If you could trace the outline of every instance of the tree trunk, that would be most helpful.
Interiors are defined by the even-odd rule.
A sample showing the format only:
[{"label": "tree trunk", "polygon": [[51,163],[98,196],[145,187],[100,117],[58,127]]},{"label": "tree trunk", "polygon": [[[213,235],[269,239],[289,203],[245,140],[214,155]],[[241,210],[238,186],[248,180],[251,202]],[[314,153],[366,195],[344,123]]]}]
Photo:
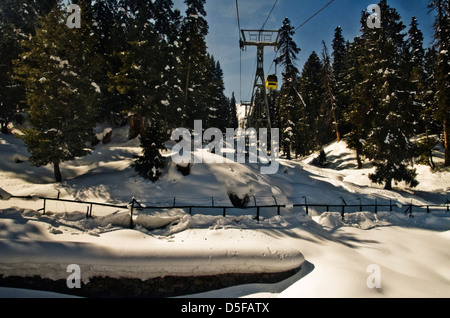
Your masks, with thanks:
[{"label": "tree trunk", "polygon": [[131,115],[129,119],[130,130],[129,133],[129,140],[131,140],[137,138],[141,132],[142,122],[142,117],[138,115]]},{"label": "tree trunk", "polygon": [[58,162],[54,162],[54,173],[56,182],[58,183],[62,181],[62,175],[60,169],[60,163]]},{"label": "tree trunk", "polygon": [[384,189],[387,190],[392,190],[392,179],[390,179],[386,180],[386,181]]},{"label": "tree trunk", "polygon": [[436,167],[436,166],[433,160],[433,154],[431,149],[428,155],[428,161],[431,168],[433,171]]},{"label": "tree trunk", "polygon": [[188,63],[188,68],[186,78],[185,95],[185,104],[187,104],[189,91],[190,78],[191,68],[191,62]]},{"label": "tree trunk", "polygon": [[359,144],[356,148],[356,152],[357,168],[358,170],[362,169],[363,165],[362,166],[361,155],[361,148]]},{"label": "tree trunk", "polygon": [[449,125],[447,119],[444,119],[443,131],[444,137],[444,141],[445,157],[445,161],[444,165],[447,167],[450,166],[450,160],[449,135]]},{"label": "tree trunk", "polygon": [[287,160],[291,160],[291,148],[289,143],[285,143],[284,145],[284,149],[286,154],[286,158]]}]

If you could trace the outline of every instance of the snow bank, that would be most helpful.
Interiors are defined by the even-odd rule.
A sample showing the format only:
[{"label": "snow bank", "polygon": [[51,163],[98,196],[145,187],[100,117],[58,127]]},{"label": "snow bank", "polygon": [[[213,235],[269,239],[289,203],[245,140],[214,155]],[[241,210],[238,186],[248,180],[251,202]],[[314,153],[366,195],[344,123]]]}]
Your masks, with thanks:
[{"label": "snow bank", "polygon": [[[58,279],[68,278],[67,265],[76,264],[81,267],[84,282],[95,276],[103,276],[115,278],[139,278],[143,280],[157,277],[174,276],[204,276],[231,273],[235,274],[258,273],[275,273],[288,271],[299,267],[304,261],[303,255],[295,248],[283,245],[277,240],[263,233],[257,233],[243,225],[231,228],[232,223],[237,224],[235,219],[229,221],[230,227],[224,230],[227,225],[219,222],[210,228],[183,231],[176,236],[160,236],[150,233],[145,229],[130,230],[115,227],[113,223],[121,223],[120,213],[109,219],[110,223],[106,226],[106,219],[80,221],[80,215],[59,215],[41,216],[35,212],[10,209],[0,212],[0,248],[1,254],[0,273],[6,276],[30,276],[39,275],[43,278]],[[156,216],[138,217],[147,225],[160,226],[179,217],[172,214],[172,216]],[[211,224],[212,218],[205,218],[204,224]]]},{"label": "snow bank", "polygon": [[380,212],[376,214],[372,212],[358,212],[345,214],[344,219],[342,219],[341,213],[335,212],[326,212],[314,218],[323,228],[329,231],[334,231],[343,227],[352,227],[367,230],[377,227],[393,226],[412,227],[437,231],[444,231],[450,228],[450,215],[443,213],[432,213],[428,214],[422,213],[416,213],[411,216],[409,214],[390,212]]},{"label": "snow bank", "polygon": [[[144,279],[168,275],[212,275],[216,273],[278,272],[293,269],[303,264],[302,270],[291,279],[272,285],[252,284],[204,294],[205,296],[250,297],[450,297],[450,279],[449,264],[450,217],[442,208],[442,213],[413,213],[414,217],[400,213],[380,211],[375,215],[369,211],[346,213],[343,220],[338,210],[327,212],[311,209],[308,217],[302,207],[294,208],[294,203],[341,204],[344,197],[348,204],[369,204],[393,201],[403,207],[414,201],[415,205],[443,204],[450,195],[450,171],[431,172],[426,166],[418,166],[420,186],[414,191],[398,185],[397,191],[387,191],[369,181],[368,174],[374,170],[367,162],[362,170],[355,170],[356,160],[344,142],[331,144],[326,149],[329,165],[326,169],[309,165],[313,157],[295,161],[281,160],[279,172],[273,175],[261,175],[259,165],[241,164],[226,162],[222,164],[193,164],[190,175],[184,176],[171,166],[160,182],[152,183],[141,179],[131,166],[135,156],[141,153],[138,139],[128,141],[128,127],[114,128],[114,137],[110,144],[97,146],[91,155],[62,164],[62,172],[66,179],[63,183],[54,183],[52,166],[33,168],[28,161],[16,160],[28,156],[23,142],[13,136],[0,135],[0,165],[1,195],[31,195],[123,204],[135,197],[141,204],[172,206],[176,198],[176,205],[192,204],[210,206],[212,201],[218,205],[232,205],[228,193],[250,197],[249,205],[287,204],[278,217],[276,209],[261,210],[261,222],[255,221],[253,210],[235,211],[224,219],[222,211],[202,209],[190,215],[178,209],[142,213],[137,210],[133,218],[134,230],[129,229],[130,215],[128,210],[103,210],[94,206],[93,219],[85,219],[86,207],[59,203],[49,204],[46,217],[35,211],[43,206],[39,201],[0,200],[0,275],[41,275],[52,279],[67,278],[67,265],[75,263],[81,266],[83,279],[87,280],[96,275],[109,275],[113,277],[134,277]],[[382,272],[382,289],[369,289],[366,284],[369,264],[378,264]],[[108,127],[99,127],[99,132]]]}]

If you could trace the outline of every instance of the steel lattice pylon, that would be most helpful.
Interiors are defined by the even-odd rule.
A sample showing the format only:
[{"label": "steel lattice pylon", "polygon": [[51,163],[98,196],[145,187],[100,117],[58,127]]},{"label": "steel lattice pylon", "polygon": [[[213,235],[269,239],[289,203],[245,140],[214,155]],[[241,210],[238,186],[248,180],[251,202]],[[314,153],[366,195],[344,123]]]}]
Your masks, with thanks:
[{"label": "steel lattice pylon", "polygon": [[264,62],[264,47],[274,47],[277,51],[279,47],[279,30],[242,30],[241,32],[243,37],[241,43],[241,48],[243,49],[247,46],[256,46],[257,50],[257,65],[251,100],[249,109],[246,110],[246,126],[257,129],[262,128],[267,128],[270,133],[271,129],[271,122],[270,111],[268,103],[265,81]]}]

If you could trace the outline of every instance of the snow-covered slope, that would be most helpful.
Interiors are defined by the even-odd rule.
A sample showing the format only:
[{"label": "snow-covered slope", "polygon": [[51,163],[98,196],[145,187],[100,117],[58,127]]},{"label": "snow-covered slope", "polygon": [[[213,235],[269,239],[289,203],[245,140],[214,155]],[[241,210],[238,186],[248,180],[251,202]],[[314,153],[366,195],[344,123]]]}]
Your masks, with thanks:
[{"label": "snow-covered slope", "polygon": [[[352,151],[347,148],[345,142],[335,143],[325,149],[330,163],[327,169],[310,165],[313,157],[290,161],[282,160],[279,172],[273,175],[261,175],[258,165],[245,165],[229,162],[222,164],[194,164],[189,176],[182,176],[172,164],[162,179],[156,183],[147,182],[138,176],[130,165],[140,152],[138,140],[127,141],[127,127],[113,129],[113,139],[110,144],[97,146],[91,155],[62,165],[62,171],[67,181],[59,184],[52,182],[52,167],[32,168],[26,160],[28,155],[23,143],[13,135],[0,135],[0,187],[4,192],[16,195],[33,195],[62,198],[126,204],[134,197],[144,204],[173,205],[174,197],[177,204],[212,205],[231,205],[227,192],[250,196],[258,204],[287,204],[278,217],[275,209],[262,209],[260,222],[254,220],[255,210],[232,212],[224,219],[221,210],[197,210],[192,216],[178,208],[135,215],[135,229],[128,230],[129,214],[126,210],[94,208],[94,219],[85,220],[86,207],[60,203],[48,203],[47,210],[53,212],[44,216],[34,211],[42,207],[42,202],[13,200],[0,200],[0,274],[19,275],[41,274],[51,278],[67,278],[66,265],[79,262],[84,280],[100,273],[118,277],[122,276],[144,278],[166,275],[196,275],[216,273],[285,271],[303,265],[302,270],[292,278],[273,285],[255,284],[235,287],[196,296],[223,297],[450,297],[449,241],[450,215],[444,213],[445,209],[428,214],[416,212],[414,219],[400,212],[409,204],[443,204],[449,196],[450,173],[444,170],[432,173],[426,166],[418,166],[420,186],[413,190],[398,185],[396,191],[387,191],[369,182],[368,175],[373,169],[366,163],[363,170],[355,170],[356,163]],[[296,203],[341,204],[344,198],[347,204],[369,204],[395,201],[395,212],[350,211],[342,221],[339,210],[309,209],[310,215],[306,215],[303,207],[292,207]],[[382,288],[368,289],[366,281],[370,274],[367,269],[370,264],[378,264],[381,270]]]}]

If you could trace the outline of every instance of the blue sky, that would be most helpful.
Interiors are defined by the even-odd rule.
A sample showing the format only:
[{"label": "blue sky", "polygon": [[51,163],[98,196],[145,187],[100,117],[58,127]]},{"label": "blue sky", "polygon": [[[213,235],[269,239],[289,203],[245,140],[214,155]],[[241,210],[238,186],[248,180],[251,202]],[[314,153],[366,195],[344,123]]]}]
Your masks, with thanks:
[{"label": "blue sky", "polygon": [[[250,99],[255,72],[256,49],[249,47],[247,51],[242,53],[242,86],[241,83],[239,37],[236,14],[235,0],[206,0],[207,19],[210,27],[207,43],[209,51],[221,64],[223,70],[227,97],[231,97],[231,93],[235,91],[236,99],[245,101]],[[297,66],[301,70],[306,60],[312,52],[316,51],[319,55],[322,51],[322,39],[326,42],[331,53],[331,45],[336,27],[341,25],[345,40],[351,40],[359,34],[361,12],[371,4],[378,3],[378,0],[335,0],[333,3],[307,24],[296,32],[295,41],[302,50],[298,56]],[[279,0],[264,29],[279,29],[286,16],[291,20],[292,25],[296,28],[326,4],[330,0]],[[428,47],[432,41],[434,14],[428,14],[427,4],[429,0],[388,0],[388,4],[397,9],[401,16],[404,24],[409,28],[412,16],[416,16],[425,38],[424,46]],[[242,29],[260,29],[276,0],[239,0],[240,19]],[[275,54],[272,48],[266,48],[265,55],[265,70],[267,76]],[[185,9],[184,0],[174,0],[175,5],[184,13]],[[270,73],[274,72],[273,66]],[[277,73],[281,74],[280,68]]]}]

